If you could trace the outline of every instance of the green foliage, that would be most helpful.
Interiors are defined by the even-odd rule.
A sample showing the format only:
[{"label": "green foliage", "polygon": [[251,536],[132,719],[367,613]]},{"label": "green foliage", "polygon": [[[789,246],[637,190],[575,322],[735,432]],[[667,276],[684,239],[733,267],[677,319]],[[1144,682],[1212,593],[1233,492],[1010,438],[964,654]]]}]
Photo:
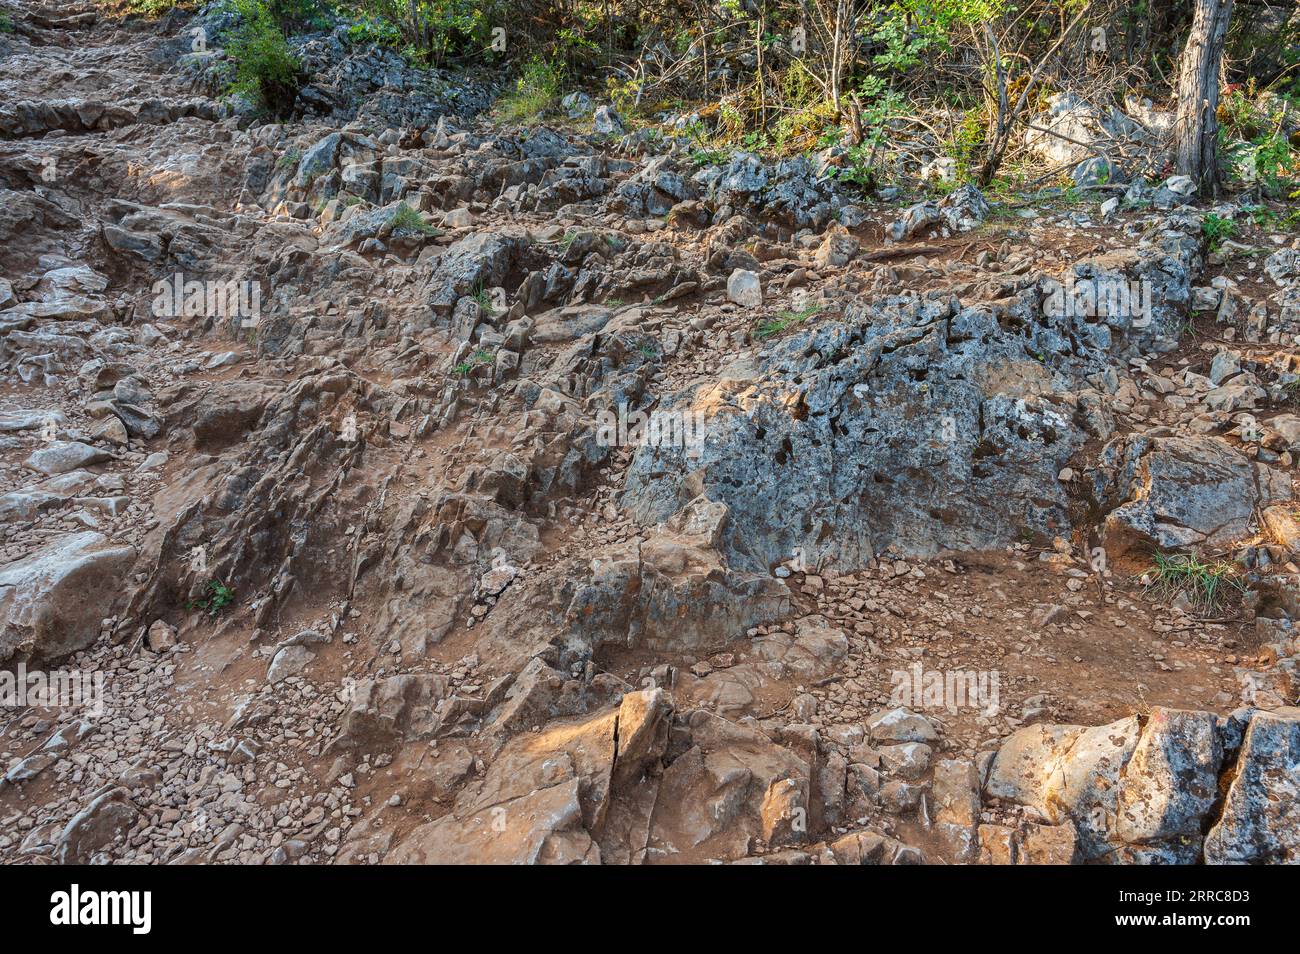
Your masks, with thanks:
[{"label": "green foliage", "polygon": [[[1273,231],[1295,231],[1300,228],[1300,208],[1293,208],[1283,214],[1265,205],[1259,205],[1246,208],[1252,222],[1262,229]],[[1289,194],[1288,198],[1294,201],[1300,198],[1300,189]]]},{"label": "green foliage", "polygon": [[437,65],[452,57],[471,55],[483,55],[487,52],[489,35],[495,4],[477,0],[390,0],[385,0],[385,5],[397,8],[388,20],[401,26],[408,42],[407,53],[413,58]]},{"label": "green foliage", "polygon": [[866,192],[874,189],[876,182],[876,175],[871,163],[871,149],[866,143],[848,149],[844,158],[844,163],[836,171],[836,178],[842,182],[854,185]]},{"label": "green foliage", "polygon": [[467,375],[477,367],[483,365],[491,363],[493,356],[491,352],[485,349],[479,349],[463,362],[457,365],[452,369],[452,373],[458,376],[463,376]]},{"label": "green foliage", "polygon": [[402,201],[397,207],[390,222],[391,232],[397,233],[428,235],[438,235],[438,229],[426,221],[422,214]]},{"label": "green foliage", "polygon": [[14,22],[8,13],[0,11],[0,33],[11,33],[15,31],[15,26]]},{"label": "green foliage", "polygon": [[487,290],[478,284],[471,292],[470,296],[476,303],[485,316],[491,317],[496,314],[496,310],[493,304],[492,299]]},{"label": "green foliage", "polygon": [[401,48],[404,44],[403,33],[397,24],[382,17],[364,15],[347,26],[347,35],[350,42],[358,44],[371,43],[390,48]]},{"label": "green foliage", "polygon": [[210,617],[214,617],[225,608],[235,602],[235,590],[218,580],[209,580],[206,589],[208,596],[203,599],[190,602],[186,607],[191,610],[198,609],[205,611]]},{"label": "green foliage", "polygon": [[1208,249],[1212,252],[1216,251],[1221,247],[1224,240],[1232,236],[1237,228],[1231,219],[1219,216],[1213,213],[1209,213],[1204,216],[1201,223],[1201,231],[1207,242]]},{"label": "green foliage", "polygon": [[1256,178],[1269,194],[1276,194],[1283,188],[1283,174],[1291,168],[1294,163],[1290,143],[1280,132],[1276,131],[1258,136],[1252,143],[1253,160]]},{"label": "green foliage", "polygon": [[[177,6],[179,0],[128,0],[127,9],[131,12],[150,17],[156,17],[161,16]],[[4,28],[0,26],[0,32]]]},{"label": "green foliage", "polygon": [[1220,611],[1226,597],[1233,591],[1240,593],[1246,589],[1235,565],[1226,561],[1202,562],[1192,556],[1155,553],[1154,566],[1142,577],[1149,591],[1161,600],[1171,600],[1184,595],[1196,610],[1211,615]]},{"label": "green foliage", "polygon": [[232,0],[231,5],[240,15],[241,21],[227,45],[227,51],[236,64],[231,92],[248,99],[275,115],[286,115],[292,107],[299,84],[299,64],[289,47],[277,17],[277,9],[265,0]]},{"label": "green foliage", "polygon": [[885,80],[874,74],[869,74],[861,81],[858,93],[864,105],[861,117],[865,142],[877,146],[883,139],[888,124],[892,119],[907,114],[907,105],[900,93],[889,87]]},{"label": "green foliage", "polygon": [[949,145],[949,154],[956,160],[957,168],[956,177],[958,181],[967,181],[975,171],[975,166],[983,157],[986,147],[985,139],[986,129],[985,120],[981,111],[973,109],[966,112],[957,128]]},{"label": "green foliage", "polygon": [[755,330],[755,337],[762,342],[769,339],[817,314],[821,311],[821,306],[809,306],[798,312],[790,310],[779,312],[777,318],[760,321]]},{"label": "green foliage", "polygon": [[536,54],[525,66],[516,83],[515,90],[498,100],[497,109],[502,119],[512,122],[535,121],[554,109],[560,97],[563,78],[563,67]]},{"label": "green foliage", "polygon": [[718,149],[696,149],[691,152],[691,160],[695,165],[700,166],[722,164],[726,162],[728,157],[726,150]]},{"label": "green foliage", "polygon": [[1296,109],[1286,97],[1257,92],[1253,79],[1242,87],[1231,92],[1223,99],[1216,114],[1219,124],[1219,144],[1229,170],[1237,179],[1254,179],[1266,195],[1277,196],[1286,191],[1288,175],[1295,166],[1296,159],[1291,145],[1283,131],[1289,111]]}]

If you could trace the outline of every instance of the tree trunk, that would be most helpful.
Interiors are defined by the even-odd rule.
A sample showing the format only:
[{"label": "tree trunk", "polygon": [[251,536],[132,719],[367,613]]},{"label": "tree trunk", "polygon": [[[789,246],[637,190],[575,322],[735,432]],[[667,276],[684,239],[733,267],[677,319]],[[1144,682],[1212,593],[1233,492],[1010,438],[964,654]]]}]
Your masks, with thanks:
[{"label": "tree trunk", "polygon": [[1174,130],[1175,167],[1178,174],[1191,176],[1201,195],[1217,195],[1219,186],[1218,167],[1218,129],[1216,116],[1219,99],[1219,77],[1225,40],[1234,0],[1197,0],[1190,34],[1180,63],[1176,119]]}]

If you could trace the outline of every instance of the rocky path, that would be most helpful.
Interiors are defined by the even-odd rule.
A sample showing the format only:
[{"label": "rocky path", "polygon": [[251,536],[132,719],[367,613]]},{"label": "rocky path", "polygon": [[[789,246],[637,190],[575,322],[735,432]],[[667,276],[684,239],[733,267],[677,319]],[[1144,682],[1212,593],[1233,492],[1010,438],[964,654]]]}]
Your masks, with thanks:
[{"label": "rocky path", "polygon": [[[511,130],[473,116],[486,95],[322,33],[299,42],[312,71],[303,115],[283,124],[257,123],[216,95],[224,15],[122,21],[87,5],[20,11],[0,47],[0,665],[99,677],[103,698],[51,707],[38,698],[0,710],[0,860],[29,862],[976,862],[1295,860],[1296,763],[1294,459],[1295,293],[1300,257],[1280,236],[1242,230],[1258,256],[1208,249],[1174,182],[1130,189],[1122,205],[998,210],[972,189],[913,205],[859,205],[805,158],[772,164],[744,154],[712,167],[639,134],[592,133],[586,120]],[[1237,564],[1246,581],[1221,604],[1142,583],[1153,553],[1191,552]],[[1145,293],[1149,310],[1066,308],[1054,292],[1073,279]]]}]

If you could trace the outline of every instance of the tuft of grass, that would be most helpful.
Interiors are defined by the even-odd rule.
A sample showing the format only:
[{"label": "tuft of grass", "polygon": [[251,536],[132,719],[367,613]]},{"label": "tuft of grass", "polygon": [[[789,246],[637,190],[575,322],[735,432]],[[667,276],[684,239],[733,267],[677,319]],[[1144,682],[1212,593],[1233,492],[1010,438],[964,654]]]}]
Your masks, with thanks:
[{"label": "tuft of grass", "polygon": [[727,161],[728,155],[726,151],[721,149],[697,148],[690,153],[690,161],[696,166],[719,165]]},{"label": "tuft of grass", "polygon": [[395,211],[390,223],[392,233],[402,232],[426,235],[438,235],[438,229],[427,221],[419,211],[402,202]]},{"label": "tuft of grass", "polygon": [[207,585],[208,597],[204,599],[191,602],[186,607],[191,610],[198,609],[205,611],[210,617],[214,617],[226,607],[234,603],[235,597],[235,590],[218,580],[210,580]]},{"label": "tuft of grass", "polygon": [[1221,609],[1226,598],[1233,592],[1242,593],[1246,589],[1235,564],[1226,561],[1202,562],[1189,555],[1155,553],[1153,568],[1142,576],[1149,590],[1162,601],[1171,601],[1181,594],[1186,596],[1194,608],[1206,615],[1213,615]]},{"label": "tuft of grass", "polygon": [[475,286],[470,295],[485,316],[492,317],[497,313],[492,298],[486,289],[480,284]]},{"label": "tuft of grass", "polygon": [[464,376],[468,374],[478,366],[489,363],[493,360],[493,356],[491,352],[486,349],[479,349],[463,362],[457,365],[452,369],[452,373],[458,376]]},{"label": "tuft of grass", "polygon": [[790,310],[779,312],[777,318],[760,321],[755,331],[755,337],[762,341],[771,338],[819,313],[823,308],[814,305],[797,312]]},{"label": "tuft of grass", "polygon": [[11,16],[7,12],[0,11],[0,33],[11,33],[15,32],[15,24]]}]

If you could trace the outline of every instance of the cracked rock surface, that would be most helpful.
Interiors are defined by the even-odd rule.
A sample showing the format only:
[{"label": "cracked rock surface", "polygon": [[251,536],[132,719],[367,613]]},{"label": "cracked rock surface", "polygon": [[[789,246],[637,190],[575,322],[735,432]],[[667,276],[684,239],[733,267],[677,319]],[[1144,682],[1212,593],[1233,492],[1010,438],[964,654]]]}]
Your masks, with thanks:
[{"label": "cracked rock surface", "polygon": [[[1300,438],[1300,251],[1255,226],[1236,233],[1259,257],[1209,250],[1195,209],[1050,207],[1007,218],[972,186],[922,203],[868,201],[802,157],[775,161],[744,152],[697,166],[683,142],[639,137],[608,105],[568,101],[577,118],[519,128],[488,120],[492,80],[413,70],[396,56],[324,32],[294,39],[309,76],[290,119],[268,123],[220,99],[223,14],[210,9],[147,21],[60,1],[0,32],[0,692],[24,673],[77,673],[94,692],[74,701],[37,692],[0,707],[0,861],[7,863],[512,864],[1300,863],[1300,568],[1294,481]],[[1223,603],[1150,576],[1156,552],[1232,565]],[[1062,284],[1146,288],[1149,312],[1062,307]],[[185,31],[201,22],[215,49],[194,54]]]}]

